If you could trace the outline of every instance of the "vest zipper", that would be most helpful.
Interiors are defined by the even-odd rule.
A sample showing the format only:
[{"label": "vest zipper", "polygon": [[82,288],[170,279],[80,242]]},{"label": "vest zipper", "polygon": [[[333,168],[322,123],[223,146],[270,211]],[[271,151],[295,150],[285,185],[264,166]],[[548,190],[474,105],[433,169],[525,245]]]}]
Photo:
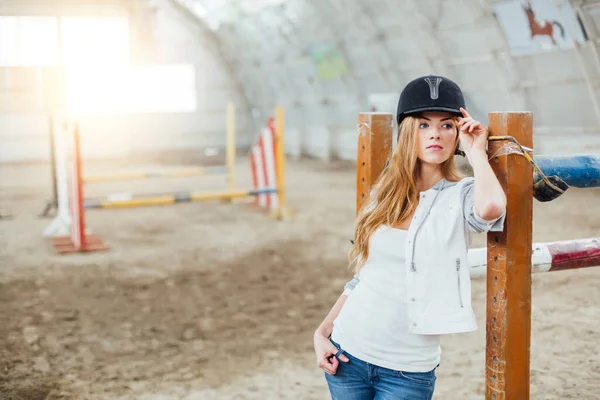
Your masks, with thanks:
[{"label": "vest zipper", "polygon": [[412,272],[416,272],[416,267],[414,261],[414,253],[416,241],[416,237],[418,232],[425,221],[425,220],[429,215],[437,197],[439,193],[443,190],[445,186],[445,182],[442,182],[441,189],[437,190],[435,195],[424,217],[421,221],[421,223],[417,226],[412,243],[412,255],[413,261],[411,261],[411,265],[410,270]]},{"label": "vest zipper", "polygon": [[460,263],[461,265],[460,259],[457,258],[456,261],[457,280],[458,282],[458,294],[461,308],[464,308],[461,292],[461,288],[460,269]]}]

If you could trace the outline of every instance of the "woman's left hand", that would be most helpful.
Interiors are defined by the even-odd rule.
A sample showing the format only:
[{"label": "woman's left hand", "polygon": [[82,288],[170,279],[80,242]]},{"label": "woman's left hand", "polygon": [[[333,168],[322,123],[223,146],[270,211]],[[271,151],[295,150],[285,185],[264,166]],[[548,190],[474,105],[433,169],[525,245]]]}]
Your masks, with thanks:
[{"label": "woman's left hand", "polygon": [[458,125],[460,129],[459,134],[460,141],[465,152],[468,156],[473,151],[480,151],[484,153],[486,152],[486,148],[488,133],[487,128],[478,121],[472,118],[466,110],[462,106],[460,110],[464,117],[458,117]]}]

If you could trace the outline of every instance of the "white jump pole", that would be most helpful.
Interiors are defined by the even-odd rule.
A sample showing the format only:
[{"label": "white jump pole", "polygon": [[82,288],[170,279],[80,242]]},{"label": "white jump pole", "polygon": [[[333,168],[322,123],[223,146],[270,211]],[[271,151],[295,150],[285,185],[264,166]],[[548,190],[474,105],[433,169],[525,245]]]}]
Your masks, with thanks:
[{"label": "white jump pole", "polygon": [[44,230],[43,234],[45,237],[64,236],[69,234],[71,225],[68,190],[68,178],[67,165],[68,153],[65,140],[68,129],[65,120],[64,116],[55,116],[51,133],[54,137],[54,152],[55,156],[53,161],[56,175],[57,207],[57,212],[55,217],[49,226]]}]

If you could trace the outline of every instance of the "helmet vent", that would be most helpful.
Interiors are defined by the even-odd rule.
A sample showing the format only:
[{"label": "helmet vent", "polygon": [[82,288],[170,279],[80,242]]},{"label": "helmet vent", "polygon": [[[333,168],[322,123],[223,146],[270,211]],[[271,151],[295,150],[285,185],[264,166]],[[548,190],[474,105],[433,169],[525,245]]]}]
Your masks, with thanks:
[{"label": "helmet vent", "polygon": [[430,91],[430,98],[436,100],[434,99],[438,99],[439,95],[439,86],[442,81],[442,78],[438,77],[433,78],[429,77],[424,78],[424,79],[427,83],[429,87]]}]

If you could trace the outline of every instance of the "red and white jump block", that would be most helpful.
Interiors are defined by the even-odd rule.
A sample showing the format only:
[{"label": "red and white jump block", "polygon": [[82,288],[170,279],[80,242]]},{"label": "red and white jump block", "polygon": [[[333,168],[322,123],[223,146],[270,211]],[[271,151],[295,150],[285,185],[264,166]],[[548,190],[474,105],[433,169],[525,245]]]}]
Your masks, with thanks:
[{"label": "red and white jump block", "polygon": [[267,122],[267,126],[262,130],[256,144],[252,147],[251,158],[251,162],[252,178],[254,190],[258,193],[255,197],[255,204],[270,211],[278,209],[279,205],[277,189],[277,163],[276,154],[277,148],[276,143],[275,118],[269,118]]}]

